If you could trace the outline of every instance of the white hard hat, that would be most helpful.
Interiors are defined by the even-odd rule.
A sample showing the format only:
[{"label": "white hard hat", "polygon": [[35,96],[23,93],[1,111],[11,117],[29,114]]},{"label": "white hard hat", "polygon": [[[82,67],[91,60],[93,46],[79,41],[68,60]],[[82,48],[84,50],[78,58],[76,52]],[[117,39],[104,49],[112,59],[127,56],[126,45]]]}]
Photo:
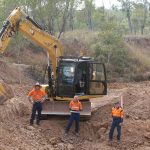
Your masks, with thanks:
[{"label": "white hard hat", "polygon": [[40,86],[41,87],[40,83],[38,82],[33,86]]}]

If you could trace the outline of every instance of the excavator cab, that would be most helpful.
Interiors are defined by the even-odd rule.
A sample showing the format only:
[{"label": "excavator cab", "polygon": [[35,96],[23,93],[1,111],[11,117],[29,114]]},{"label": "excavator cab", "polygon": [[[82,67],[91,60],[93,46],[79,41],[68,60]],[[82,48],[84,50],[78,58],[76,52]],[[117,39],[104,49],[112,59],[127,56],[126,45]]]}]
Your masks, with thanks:
[{"label": "excavator cab", "polygon": [[71,58],[67,57],[65,59],[64,57],[60,59],[57,72],[56,91],[57,91],[56,95],[60,97],[74,97],[74,95],[84,96],[88,95],[89,97],[88,99],[93,96],[100,95],[106,95],[107,91],[107,88],[106,73],[104,64],[95,62],[90,58],[88,57]]},{"label": "excavator cab", "polygon": [[101,63],[98,63],[92,60],[91,58],[87,57],[60,57],[58,63],[55,85],[56,88],[55,99],[54,101],[46,101],[43,105],[43,109],[42,114],[59,115],[68,115],[70,114],[68,106],[69,106],[69,101],[73,99],[74,95],[78,95],[80,100],[81,102],[82,100],[83,107],[83,111],[81,111],[81,116],[91,116],[91,105],[90,98],[100,97],[107,94],[107,83],[105,65]]}]

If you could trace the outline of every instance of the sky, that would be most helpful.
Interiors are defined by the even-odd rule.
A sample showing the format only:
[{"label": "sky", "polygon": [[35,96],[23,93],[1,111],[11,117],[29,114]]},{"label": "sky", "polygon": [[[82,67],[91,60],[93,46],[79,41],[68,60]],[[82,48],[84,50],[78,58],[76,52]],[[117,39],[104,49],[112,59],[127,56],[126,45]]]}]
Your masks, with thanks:
[{"label": "sky", "polygon": [[114,4],[115,5],[119,5],[119,2],[116,0],[95,0],[95,3],[97,7],[103,6],[103,2],[104,3],[104,7],[108,9],[112,7],[111,6]]}]

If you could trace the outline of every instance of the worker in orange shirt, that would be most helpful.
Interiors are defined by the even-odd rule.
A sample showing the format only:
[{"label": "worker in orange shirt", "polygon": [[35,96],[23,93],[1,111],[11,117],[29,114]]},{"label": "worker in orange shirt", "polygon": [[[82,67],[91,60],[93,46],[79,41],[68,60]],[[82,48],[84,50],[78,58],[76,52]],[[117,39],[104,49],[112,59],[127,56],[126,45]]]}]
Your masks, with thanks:
[{"label": "worker in orange shirt", "polygon": [[65,135],[67,135],[74,121],[75,121],[75,132],[76,136],[79,136],[79,130],[80,124],[79,126],[80,120],[80,112],[82,109],[82,105],[80,101],[79,103],[79,97],[78,96],[74,96],[74,99],[70,102],[69,107],[71,114],[70,119],[69,117],[69,121],[65,130]]},{"label": "worker in orange shirt", "polygon": [[44,101],[46,97],[46,93],[45,92],[41,90],[41,85],[38,83],[37,82],[34,86],[34,89],[33,90],[29,92],[28,97],[29,101],[33,104],[31,117],[30,121],[30,125],[33,125],[34,119],[35,121],[36,111],[38,114],[37,113],[36,123],[38,125],[40,125],[40,121],[42,108],[42,104]]},{"label": "worker in orange shirt", "polygon": [[121,132],[121,128],[123,121],[123,111],[122,107],[121,107],[119,102],[115,103],[114,107],[112,109],[111,115],[113,119],[111,127],[109,134],[109,139],[111,143],[113,139],[113,134],[116,127],[117,129],[118,134],[117,137],[118,143],[120,143]]}]

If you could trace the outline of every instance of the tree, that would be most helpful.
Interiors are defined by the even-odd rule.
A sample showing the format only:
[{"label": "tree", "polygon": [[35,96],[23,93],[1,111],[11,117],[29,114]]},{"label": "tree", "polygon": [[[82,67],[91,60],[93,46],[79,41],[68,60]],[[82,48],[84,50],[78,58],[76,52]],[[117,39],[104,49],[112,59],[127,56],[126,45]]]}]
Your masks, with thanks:
[{"label": "tree", "polygon": [[145,33],[144,32],[144,30],[146,22],[148,11],[148,4],[147,0],[143,0],[143,10],[144,8],[143,13],[143,19],[141,25],[141,34]]},{"label": "tree", "polygon": [[74,28],[74,22],[75,10],[75,6],[74,8],[75,4],[75,0],[71,0],[70,8],[69,13],[69,27],[72,31]]},{"label": "tree", "polygon": [[149,6],[147,0],[140,0],[142,1],[138,1],[138,3],[134,3],[134,7],[132,15],[132,19],[134,27],[134,29],[135,35],[138,30],[141,34],[144,34],[144,29],[146,25],[148,17],[148,12]]},{"label": "tree", "polygon": [[107,67],[108,72],[115,72],[121,75],[122,74],[124,73],[124,70],[127,66],[127,60],[125,59],[127,55],[127,50],[126,52],[123,40],[123,35],[121,31],[121,26],[120,26],[114,21],[108,22],[106,22],[102,29],[104,29],[99,32],[99,35],[97,41],[93,44],[92,49],[94,49],[95,53],[95,59],[100,60],[100,61],[105,63]]},{"label": "tree", "polygon": [[131,0],[119,0],[117,1],[121,2],[122,6],[122,9],[125,13],[128,20],[128,24],[130,31],[130,33],[133,33],[133,27],[131,17],[132,13],[133,3]]},{"label": "tree", "polygon": [[85,11],[86,19],[86,23],[89,30],[93,30],[93,22],[92,18],[93,14],[93,10],[95,9],[94,2],[94,0],[86,0],[84,1],[85,7]]}]

